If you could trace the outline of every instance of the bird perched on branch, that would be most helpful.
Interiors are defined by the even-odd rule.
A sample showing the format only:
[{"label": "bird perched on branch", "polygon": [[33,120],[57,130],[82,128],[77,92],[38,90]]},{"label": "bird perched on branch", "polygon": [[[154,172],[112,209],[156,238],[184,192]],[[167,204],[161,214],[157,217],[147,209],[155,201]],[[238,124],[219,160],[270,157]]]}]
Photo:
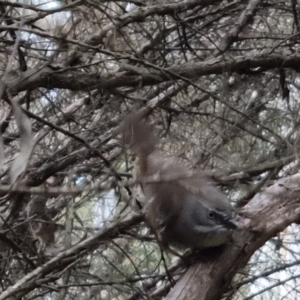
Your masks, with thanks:
[{"label": "bird perched on branch", "polygon": [[188,167],[181,163],[176,158],[170,157],[157,149],[158,138],[154,136],[152,128],[143,121],[143,113],[136,113],[125,117],[119,128],[122,138],[123,144],[128,146],[137,156],[138,160],[136,168],[136,181],[140,183],[145,197],[145,204],[143,208],[146,220],[155,233],[161,245],[167,248],[171,245],[201,249],[211,247],[219,246],[227,242],[231,234],[231,230],[237,228],[237,223],[234,217],[234,210],[226,196],[222,193],[200,172],[191,172]]}]

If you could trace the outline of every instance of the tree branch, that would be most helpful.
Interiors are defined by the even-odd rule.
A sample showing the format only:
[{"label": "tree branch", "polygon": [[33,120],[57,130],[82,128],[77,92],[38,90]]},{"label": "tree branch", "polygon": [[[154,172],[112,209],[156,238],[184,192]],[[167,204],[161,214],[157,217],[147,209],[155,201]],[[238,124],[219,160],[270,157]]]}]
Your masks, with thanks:
[{"label": "tree branch", "polygon": [[[121,231],[127,228],[137,224],[141,221],[142,217],[136,215],[134,216],[128,216],[121,222],[116,223],[107,227],[96,234],[88,238],[69,249],[64,251],[31,272],[18,281],[12,286],[5,290],[0,296],[0,300],[8,299],[10,297],[17,294],[25,285],[28,290],[35,285],[35,279],[47,274],[53,270],[52,268],[56,266],[59,262],[66,258],[75,254],[79,255],[79,253],[87,249],[91,250],[92,248],[94,249],[99,243],[99,242],[109,238],[112,238],[117,235]],[[78,260],[78,255],[74,258]]]},{"label": "tree branch", "polygon": [[87,73],[54,68],[50,66],[46,66],[40,70],[36,69],[32,69],[27,71],[22,74],[22,78],[18,80],[11,80],[6,83],[9,88],[11,93],[15,94],[22,91],[42,87],[50,89],[54,88],[69,89],[75,91],[85,89],[85,90],[94,88],[107,89],[107,90],[119,87],[130,87],[154,85],[170,80],[191,79],[199,78],[201,76],[215,74],[221,74],[228,71],[233,72],[246,73],[257,68],[256,73],[281,67],[293,69],[299,73],[300,55],[296,54],[288,56],[277,54],[268,55],[267,54],[254,56],[238,56],[233,59],[215,58],[205,61],[188,63],[169,68],[161,68],[151,64],[146,63],[137,59],[131,58],[134,62],[145,64],[148,68],[139,68],[139,74],[132,74],[132,72],[119,72],[102,76],[97,73]]}]

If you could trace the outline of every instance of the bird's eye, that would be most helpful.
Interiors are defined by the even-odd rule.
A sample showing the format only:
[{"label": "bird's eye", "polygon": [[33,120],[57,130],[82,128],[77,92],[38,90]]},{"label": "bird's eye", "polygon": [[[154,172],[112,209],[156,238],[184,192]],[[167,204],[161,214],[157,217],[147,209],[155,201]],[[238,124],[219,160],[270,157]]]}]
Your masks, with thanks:
[{"label": "bird's eye", "polygon": [[214,213],[213,212],[209,212],[208,216],[209,218],[213,218],[214,217]]}]

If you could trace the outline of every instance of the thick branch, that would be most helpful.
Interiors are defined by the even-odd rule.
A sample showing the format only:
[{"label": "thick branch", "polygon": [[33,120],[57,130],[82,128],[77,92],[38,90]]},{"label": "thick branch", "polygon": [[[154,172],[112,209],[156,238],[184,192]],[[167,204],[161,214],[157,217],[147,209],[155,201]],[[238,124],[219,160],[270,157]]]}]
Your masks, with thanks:
[{"label": "thick branch", "polygon": [[[297,71],[296,67],[300,64],[300,55],[298,54],[287,56],[276,54],[271,55],[243,56],[238,56],[233,59],[224,60],[224,58],[211,59],[206,61],[188,63],[166,69],[157,67],[154,65],[147,65],[149,69],[143,68],[139,68],[139,74],[133,74],[129,72],[115,72],[117,73],[102,76],[97,73],[87,73],[75,71],[67,71],[54,69],[50,67],[45,67],[40,70],[33,69],[27,71],[22,74],[22,78],[17,81],[11,80],[7,84],[13,94],[22,91],[42,87],[50,89],[53,88],[58,88],[74,90],[90,89],[95,87],[103,89],[113,89],[119,87],[130,87],[152,85],[171,80],[185,79],[192,80],[204,75],[217,74],[221,74],[230,70],[230,72],[249,73],[254,69],[258,72],[281,67],[286,68],[291,68]],[[138,62],[145,63],[137,60]]]}]

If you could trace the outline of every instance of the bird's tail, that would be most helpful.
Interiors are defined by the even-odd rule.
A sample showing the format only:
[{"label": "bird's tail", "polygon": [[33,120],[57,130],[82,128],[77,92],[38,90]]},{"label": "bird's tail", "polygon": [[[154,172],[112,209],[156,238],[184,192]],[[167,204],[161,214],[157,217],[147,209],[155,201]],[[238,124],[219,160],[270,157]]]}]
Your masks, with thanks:
[{"label": "bird's tail", "polygon": [[122,143],[131,149],[139,158],[139,166],[141,175],[146,175],[148,170],[147,159],[150,154],[156,149],[157,140],[153,133],[151,126],[147,124],[143,121],[144,113],[134,113],[126,116],[123,120],[119,128],[119,132],[121,135],[121,139]]}]

